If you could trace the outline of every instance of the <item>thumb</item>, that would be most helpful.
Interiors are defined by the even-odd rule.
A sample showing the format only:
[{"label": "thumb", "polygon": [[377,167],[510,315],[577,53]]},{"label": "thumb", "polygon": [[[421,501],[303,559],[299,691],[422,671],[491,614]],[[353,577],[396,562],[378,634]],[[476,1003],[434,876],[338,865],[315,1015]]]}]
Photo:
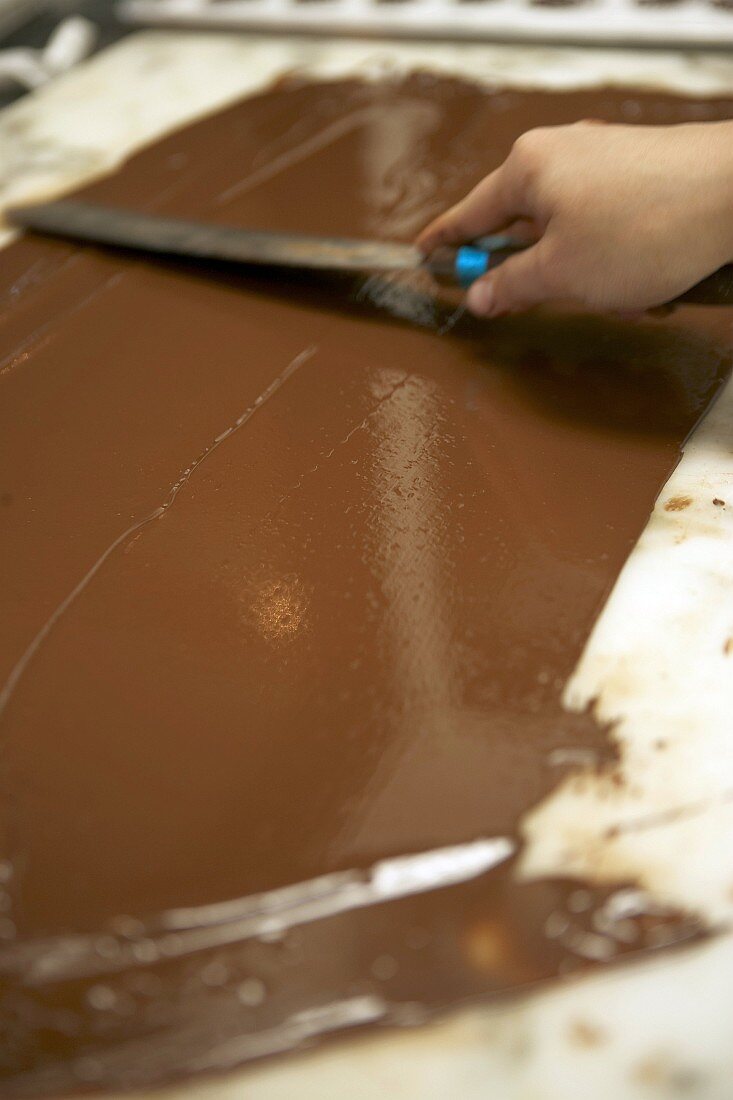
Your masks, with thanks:
[{"label": "thumb", "polygon": [[547,300],[553,296],[547,275],[546,254],[541,242],[510,258],[472,284],[467,294],[467,305],[471,312],[480,317],[494,317],[509,313],[520,312]]}]

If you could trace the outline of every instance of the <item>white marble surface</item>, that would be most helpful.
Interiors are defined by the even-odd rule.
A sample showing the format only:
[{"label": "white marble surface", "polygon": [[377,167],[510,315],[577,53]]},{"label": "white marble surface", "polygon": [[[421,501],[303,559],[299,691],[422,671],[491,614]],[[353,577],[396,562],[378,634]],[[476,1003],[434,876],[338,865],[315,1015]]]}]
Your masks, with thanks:
[{"label": "white marble surface", "polygon": [[[613,883],[634,879],[654,897],[689,907],[723,930],[733,915],[733,690],[733,627],[733,388],[729,385],[710,416],[696,432],[609,601],[566,692],[569,707],[597,697],[599,714],[616,719],[628,790],[620,792],[598,777],[570,777],[526,822],[525,874],[569,873]],[[680,1100],[731,1100],[733,1083],[733,936],[724,932],[707,944],[536,993],[514,1004],[463,1012],[420,1030],[380,1036],[161,1094],[210,1100],[354,1097],[477,1100]],[[397,45],[146,33],[133,37],[0,114],[0,206],[50,194],[109,170],[134,149],[176,125],[257,87],[284,70],[300,67],[322,76],[418,65],[463,73],[488,82],[557,87],[608,82],[665,87],[699,93],[733,92],[733,57],[509,47]],[[692,498],[685,511],[666,512],[663,505],[673,494]],[[650,746],[662,736],[668,744],[663,763]],[[609,824],[622,827],[616,839],[605,836]]]}]

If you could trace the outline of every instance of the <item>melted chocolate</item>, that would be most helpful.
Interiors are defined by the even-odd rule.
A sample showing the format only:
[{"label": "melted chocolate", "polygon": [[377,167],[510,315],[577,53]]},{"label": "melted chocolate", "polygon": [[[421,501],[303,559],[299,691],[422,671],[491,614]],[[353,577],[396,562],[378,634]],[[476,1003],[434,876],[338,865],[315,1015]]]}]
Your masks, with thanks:
[{"label": "melted chocolate", "polygon": [[[550,792],[577,756],[614,768],[609,732],[561,707],[561,690],[688,434],[721,385],[730,362],[730,311],[688,311],[636,324],[557,311],[483,325],[403,280],[323,281],[172,264],[28,237],[0,255],[0,404],[3,609],[0,635],[2,835],[0,1070],[4,1097],[147,1083],[277,1052],[342,1027],[419,1020],[426,1012],[519,987],[690,933],[668,914],[626,914],[626,936],[614,937],[607,895],[561,882],[519,883],[509,859],[523,814]],[[556,94],[482,90],[453,79],[419,75],[383,83],[284,84],[165,139],[83,193],[99,201],[252,227],[406,239],[505,156],[514,138],[529,127],[592,117],[660,123],[733,116],[733,105],[609,90]],[[459,845],[439,863],[383,862]]]}]

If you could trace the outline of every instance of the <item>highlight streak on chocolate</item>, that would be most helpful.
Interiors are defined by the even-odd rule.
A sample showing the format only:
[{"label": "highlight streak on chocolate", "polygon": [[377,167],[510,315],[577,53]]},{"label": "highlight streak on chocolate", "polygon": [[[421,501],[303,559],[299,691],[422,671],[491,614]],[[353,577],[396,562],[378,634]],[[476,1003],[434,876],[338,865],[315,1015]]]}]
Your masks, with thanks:
[{"label": "highlight streak on chocolate", "polygon": [[[158,262],[29,238],[0,254],[0,509],[2,564],[0,655],[0,1093],[11,1098],[147,1084],[280,1052],[343,1028],[419,1022],[428,1013],[690,937],[695,925],[638,898],[557,881],[518,883],[511,858],[522,816],[572,768],[614,767],[609,732],[561,707],[562,687],[687,435],[719,389],[730,364],[731,313],[693,310],[636,324],[557,311],[481,326],[413,280],[318,280]],[[405,239],[502,159],[526,128],[592,117],[625,120],[631,99],[642,123],[732,116],[733,104],[609,90],[557,94],[482,90],[457,80],[421,75],[379,83],[291,81],[169,137],[84,193],[101,201],[257,228]]]},{"label": "highlight streak on chocolate", "polygon": [[115,551],[150,523],[162,517],[195,471],[210,454],[236,431],[240,429],[280,388],[296,370],[314,354],[316,348],[309,348],[300,353],[288,365],[267,387],[233,424],[218,435],[210,445],[185,469],[180,477],[171,488],[165,501],[151,513],[131,525],[110,544],[73,589],[61,602],[35,636],[26,650],[11,671],[0,692],[0,717],[8,704],[18,682],[36,653],[57,623]]}]

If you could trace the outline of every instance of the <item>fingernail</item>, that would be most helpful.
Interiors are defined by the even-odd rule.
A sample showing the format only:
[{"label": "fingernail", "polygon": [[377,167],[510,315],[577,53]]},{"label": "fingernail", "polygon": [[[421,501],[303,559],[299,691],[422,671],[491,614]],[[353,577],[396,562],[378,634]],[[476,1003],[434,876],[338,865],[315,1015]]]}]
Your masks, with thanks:
[{"label": "fingernail", "polygon": [[494,311],[495,300],[494,289],[491,281],[480,279],[469,288],[467,296],[467,303],[469,310],[477,316],[490,317]]}]

